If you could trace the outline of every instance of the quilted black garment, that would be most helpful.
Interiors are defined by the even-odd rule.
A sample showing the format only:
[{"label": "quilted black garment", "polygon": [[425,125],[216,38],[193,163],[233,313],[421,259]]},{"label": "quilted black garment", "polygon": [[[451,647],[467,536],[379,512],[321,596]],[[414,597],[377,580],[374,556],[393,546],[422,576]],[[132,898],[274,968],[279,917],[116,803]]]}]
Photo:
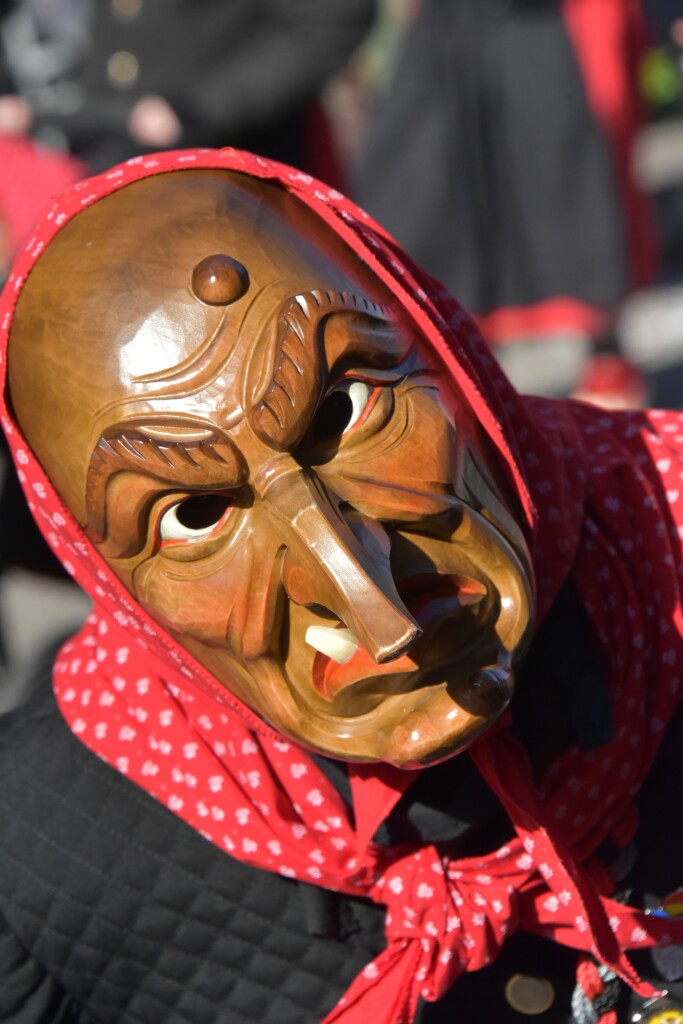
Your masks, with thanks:
[{"label": "quilted black garment", "polygon": [[[93,755],[69,731],[46,684],[26,706],[0,719],[0,1019],[20,1024],[319,1024],[361,969],[383,946],[383,909],[243,865],[204,840],[176,816]],[[505,1012],[504,985],[512,973],[530,972],[543,961],[567,1007],[573,981],[574,955],[542,940],[517,936],[494,967],[461,980],[450,998],[422,1009],[422,1024],[452,1023],[454,1012],[468,1006],[467,1020],[488,1024]],[[413,830],[426,820],[439,832],[449,817],[416,799],[403,808],[396,829]],[[556,1023],[564,1017],[543,1015],[537,1019]],[[433,769],[443,783],[449,768]]]},{"label": "quilted black garment", "polygon": [[[383,944],[383,912],[351,899],[332,907],[342,918],[332,922],[326,902],[300,898],[300,884],[244,865],[216,849],[166,809],[91,754],[68,732],[48,687],[43,687],[27,706],[0,719],[0,965],[0,1020],[28,1024],[122,1024],[304,1024],[317,1024]],[[312,933],[332,930],[335,938],[322,938]]]},{"label": "quilted black garment", "polygon": [[[46,679],[29,703],[0,719],[0,1022],[19,1024],[309,1024],[319,1024],[358,973],[383,946],[383,909],[241,864],[199,836],[190,827],[83,747],[63,722]],[[576,629],[584,630],[568,595],[546,621],[527,660],[516,703],[516,730],[528,745],[534,735],[537,764],[552,753],[539,748],[538,735],[559,732],[560,720],[570,721],[578,703],[582,710],[571,731],[580,743],[598,745],[609,731],[609,710],[602,697],[589,642],[577,642]],[[429,770],[410,788],[376,838],[379,842],[431,841],[457,856],[502,841],[499,809],[464,755]],[[462,977],[440,1002],[421,1006],[418,1024],[523,1024],[523,1018],[505,1001],[506,984],[516,973],[550,979],[556,997],[548,1010],[534,1017],[538,1024],[570,1024],[576,961],[574,952],[542,939],[519,934],[512,937],[493,966]],[[653,906],[668,892],[683,886],[683,821],[675,794],[683,742],[683,707],[673,724],[644,794],[635,868],[624,884],[628,900]],[[638,970],[683,1002],[683,984],[663,983],[645,952],[637,957]],[[642,1005],[625,990],[620,997],[619,1021],[629,1021]],[[343,794],[347,783],[338,762],[319,761]],[[551,693],[547,686],[549,657],[553,659],[555,683]]]}]

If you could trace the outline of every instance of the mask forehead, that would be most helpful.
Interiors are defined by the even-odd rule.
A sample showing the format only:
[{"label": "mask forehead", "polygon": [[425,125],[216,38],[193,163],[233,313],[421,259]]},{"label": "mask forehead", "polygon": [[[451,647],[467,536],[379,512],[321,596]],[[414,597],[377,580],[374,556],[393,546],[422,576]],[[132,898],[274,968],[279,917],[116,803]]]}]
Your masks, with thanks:
[{"label": "mask forehead", "polygon": [[[204,170],[169,173],[129,185],[79,214],[54,239],[33,270],[19,300],[9,343],[9,372],[13,403],[30,443],[41,452],[48,473],[80,521],[84,522],[85,481],[91,452],[106,424],[135,415],[174,413],[181,393],[196,391],[224,370],[223,388],[230,391],[233,404],[241,400],[236,384],[248,354],[248,346],[241,346],[226,369],[238,337],[257,337],[284,297],[311,288],[348,288],[360,265],[351,252],[300,203],[280,188],[227,171]],[[232,302],[211,304],[193,276],[197,266],[216,253],[237,261],[246,271],[249,286]]]}]

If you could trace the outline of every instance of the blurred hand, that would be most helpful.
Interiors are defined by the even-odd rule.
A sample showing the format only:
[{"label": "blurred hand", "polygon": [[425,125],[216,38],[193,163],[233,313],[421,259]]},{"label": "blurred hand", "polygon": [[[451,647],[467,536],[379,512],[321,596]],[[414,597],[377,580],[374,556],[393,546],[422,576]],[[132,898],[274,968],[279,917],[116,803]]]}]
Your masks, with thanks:
[{"label": "blurred hand", "polygon": [[152,147],[166,148],[173,145],[179,141],[182,133],[182,126],[172,107],[159,95],[147,95],[138,100],[130,114],[128,122],[128,130],[133,139],[145,146]]},{"label": "blurred hand", "polygon": [[26,134],[30,127],[33,119],[30,105],[20,96],[7,94],[0,96],[0,131],[7,134],[18,135]]}]

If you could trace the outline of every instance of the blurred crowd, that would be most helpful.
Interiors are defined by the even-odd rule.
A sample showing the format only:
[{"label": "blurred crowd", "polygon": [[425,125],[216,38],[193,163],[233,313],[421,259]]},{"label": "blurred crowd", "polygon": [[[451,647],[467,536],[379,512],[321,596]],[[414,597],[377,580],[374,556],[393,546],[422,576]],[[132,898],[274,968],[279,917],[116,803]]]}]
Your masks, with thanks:
[{"label": "blurred crowd", "polygon": [[[63,0],[7,0],[1,4],[2,61],[0,68],[0,130],[4,147],[0,207],[3,217],[12,220],[14,175],[10,164],[20,159],[26,172],[34,154],[34,196],[50,188],[49,175],[43,176],[41,164],[47,153],[62,152],[64,173],[77,176],[100,171],[141,153],[170,148],[232,145],[317,171],[322,176],[337,177],[328,122],[317,99],[325,82],[342,69],[370,29],[375,13],[374,0]],[[40,147],[26,150],[28,139]]]},{"label": "blurred crowd", "polygon": [[[651,399],[643,369],[623,355],[618,319],[625,300],[636,291],[683,278],[683,20],[679,0],[6,0],[0,3],[0,266],[5,268],[54,194],[76,179],[142,153],[168,148],[233,145],[293,164],[350,194],[393,233],[413,257],[444,282],[478,318],[490,343],[518,386],[618,405],[644,405]],[[45,572],[52,567],[24,512],[8,465],[4,468],[0,569],[19,564]],[[642,139],[663,126],[679,142],[678,170],[661,181],[639,171]],[[524,374],[524,352],[537,372],[531,384]]]}]

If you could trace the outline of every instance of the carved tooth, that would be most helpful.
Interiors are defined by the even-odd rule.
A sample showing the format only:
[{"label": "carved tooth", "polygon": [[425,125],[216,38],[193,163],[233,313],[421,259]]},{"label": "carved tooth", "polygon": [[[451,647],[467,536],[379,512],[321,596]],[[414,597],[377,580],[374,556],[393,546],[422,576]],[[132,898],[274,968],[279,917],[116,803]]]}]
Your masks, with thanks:
[{"label": "carved tooth", "polygon": [[305,641],[315,649],[341,665],[349,661],[359,647],[359,642],[353,633],[347,629],[338,629],[321,626],[311,626],[306,630]]},{"label": "carved tooth", "polygon": [[302,295],[295,296],[295,300],[306,317],[309,320],[311,315],[309,311],[306,298]]}]

